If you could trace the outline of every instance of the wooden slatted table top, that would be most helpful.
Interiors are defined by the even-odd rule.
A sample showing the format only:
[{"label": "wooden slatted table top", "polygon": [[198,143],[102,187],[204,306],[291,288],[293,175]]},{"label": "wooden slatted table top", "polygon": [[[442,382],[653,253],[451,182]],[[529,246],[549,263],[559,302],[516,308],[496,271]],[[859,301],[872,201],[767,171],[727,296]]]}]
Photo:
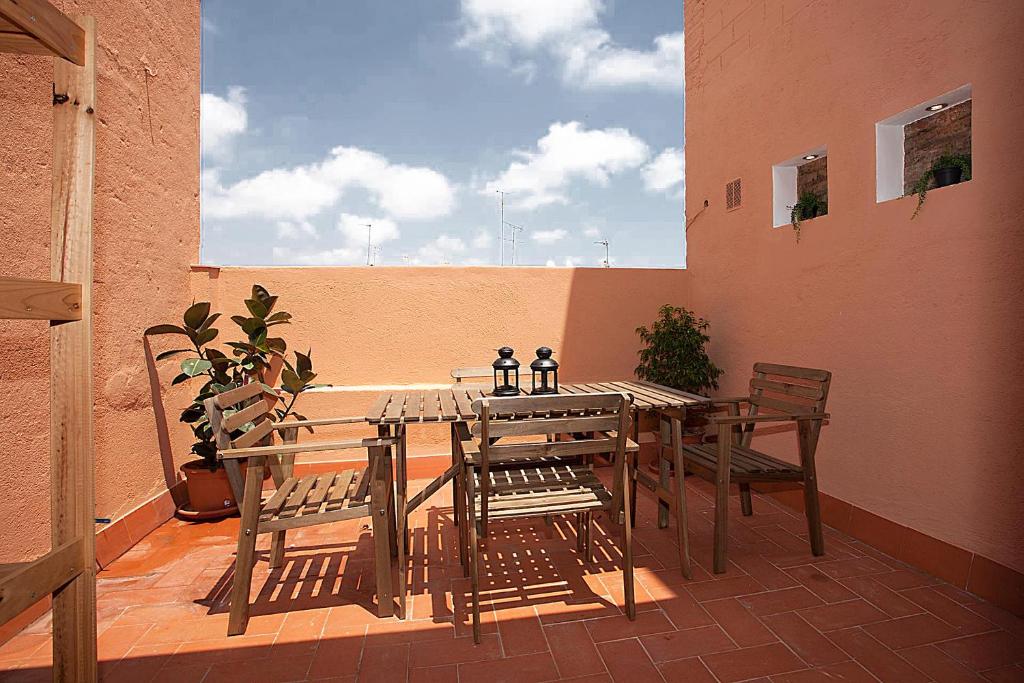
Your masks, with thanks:
[{"label": "wooden slatted table top", "polygon": [[[444,389],[422,390],[394,390],[380,394],[367,412],[366,419],[370,424],[401,424],[443,422],[463,422],[478,419],[471,406],[474,400],[488,396],[490,385],[458,383]],[[635,380],[605,382],[571,383],[560,385],[560,394],[578,394],[616,392],[625,392],[634,396],[634,410],[653,410],[687,408],[703,408],[710,405],[712,399],[647,382]]]}]

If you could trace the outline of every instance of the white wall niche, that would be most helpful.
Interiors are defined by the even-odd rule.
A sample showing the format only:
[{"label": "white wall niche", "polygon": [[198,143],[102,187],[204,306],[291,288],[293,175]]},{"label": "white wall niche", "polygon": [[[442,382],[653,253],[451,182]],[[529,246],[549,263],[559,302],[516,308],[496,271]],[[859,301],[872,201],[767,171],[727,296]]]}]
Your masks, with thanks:
[{"label": "white wall niche", "polygon": [[[972,88],[969,83],[960,87],[929,99],[876,123],[876,204],[904,196],[905,126],[972,99]],[[945,104],[944,108],[934,111],[928,111],[929,106]]]},{"label": "white wall niche", "polygon": [[[772,166],[773,180],[773,227],[777,228],[791,224],[791,207],[797,203],[798,183],[798,167],[816,159],[827,156],[827,146],[821,146],[803,152],[785,161]],[[815,159],[805,159],[812,155]]]}]

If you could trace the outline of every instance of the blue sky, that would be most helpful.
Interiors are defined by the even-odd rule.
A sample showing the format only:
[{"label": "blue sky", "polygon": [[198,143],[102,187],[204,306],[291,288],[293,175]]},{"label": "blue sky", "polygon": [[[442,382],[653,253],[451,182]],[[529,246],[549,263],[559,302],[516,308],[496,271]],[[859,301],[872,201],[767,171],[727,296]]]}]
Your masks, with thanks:
[{"label": "blue sky", "polygon": [[[498,189],[506,191],[504,220],[518,226],[516,252],[518,265],[599,266],[605,250],[594,241],[609,240],[612,266],[681,267],[686,259],[683,220],[683,20],[680,0],[289,0],[203,0],[202,93],[203,200],[203,262],[225,265],[365,265],[369,232],[377,265],[482,265],[499,263]],[[511,243],[505,243],[505,264],[511,261]]]}]

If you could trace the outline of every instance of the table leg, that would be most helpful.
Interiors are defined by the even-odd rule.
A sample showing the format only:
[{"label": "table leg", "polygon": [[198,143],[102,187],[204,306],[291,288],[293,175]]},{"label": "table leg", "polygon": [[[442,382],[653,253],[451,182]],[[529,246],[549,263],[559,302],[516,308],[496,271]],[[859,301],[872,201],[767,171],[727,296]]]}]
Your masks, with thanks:
[{"label": "table leg", "polygon": [[396,472],[396,524],[398,579],[399,615],[402,619],[407,618],[406,604],[407,580],[407,556],[410,546],[407,510],[407,442],[405,425],[397,425],[396,434],[399,438],[396,450],[395,468]]},{"label": "table leg", "polygon": [[[388,617],[394,615],[394,601],[392,563],[390,551],[391,538],[390,531],[390,514],[388,510],[393,504],[393,497],[388,487],[389,476],[386,451],[384,447],[374,446],[369,449],[370,464],[369,468],[371,480],[370,488],[371,494],[371,521],[374,544],[376,588],[378,600],[378,617]],[[382,425],[378,430],[379,435],[386,435],[389,431],[387,427]]]},{"label": "table leg", "polygon": [[[664,452],[666,445],[671,443],[670,434],[670,418],[662,412],[659,416],[659,429],[657,453],[657,457],[659,476],[659,487],[661,491],[668,492],[669,486],[671,465]],[[659,496],[658,501],[658,516],[657,525],[659,529],[667,528],[669,523],[669,504]]]}]

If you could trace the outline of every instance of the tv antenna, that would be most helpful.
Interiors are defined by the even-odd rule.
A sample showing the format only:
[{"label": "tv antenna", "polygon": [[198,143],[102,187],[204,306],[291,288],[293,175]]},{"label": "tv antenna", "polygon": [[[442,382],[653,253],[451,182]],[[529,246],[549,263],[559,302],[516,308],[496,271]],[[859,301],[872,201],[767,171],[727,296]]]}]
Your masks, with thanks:
[{"label": "tv antenna", "polygon": [[375,266],[377,258],[381,251],[382,247],[379,245],[372,245],[371,250],[371,260],[369,264],[371,266]]},{"label": "tv antenna", "polygon": [[371,242],[372,238],[372,224],[362,224],[368,228],[367,249],[367,265],[369,266],[373,265],[372,260],[372,246]]},{"label": "tv antenna", "polygon": [[603,262],[603,267],[608,268],[610,267],[609,252],[609,241],[607,239],[603,240],[595,241],[594,244],[603,245],[605,249],[605,258]]},{"label": "tv antenna", "polygon": [[504,214],[504,198],[509,192],[500,190],[496,190],[496,192],[499,196],[499,265],[504,265],[504,229],[505,225]]},{"label": "tv antenna", "polygon": [[516,265],[516,236],[517,232],[521,232],[525,229],[523,227],[510,222],[504,221],[502,225],[506,227],[512,232],[510,241],[512,246],[511,261],[511,265]]}]

